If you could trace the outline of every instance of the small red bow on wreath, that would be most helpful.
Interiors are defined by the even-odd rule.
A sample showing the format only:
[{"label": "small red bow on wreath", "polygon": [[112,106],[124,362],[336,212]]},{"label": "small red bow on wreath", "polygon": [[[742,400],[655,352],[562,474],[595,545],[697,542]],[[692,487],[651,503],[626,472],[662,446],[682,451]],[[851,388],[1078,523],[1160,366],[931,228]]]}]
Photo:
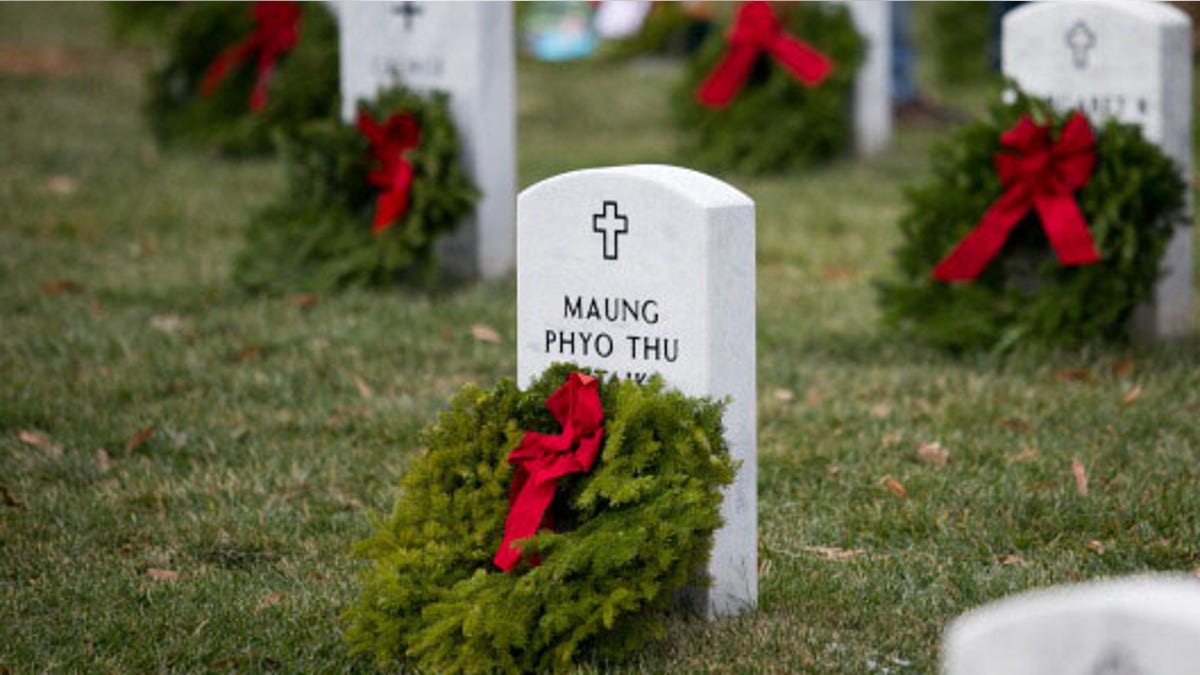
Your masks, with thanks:
[{"label": "small red bow on wreath", "polygon": [[402,217],[407,209],[414,170],[404,154],[418,145],[420,140],[420,129],[416,119],[411,114],[404,112],[392,114],[381,126],[364,110],[360,110],[356,126],[371,144],[371,155],[379,166],[368,173],[368,182],[384,191],[377,198],[372,234],[380,235]]},{"label": "small red bow on wreath", "polygon": [[294,47],[298,40],[302,9],[298,3],[289,1],[271,2],[254,2],[253,13],[256,29],[240,42],[222,51],[204,74],[201,84],[201,93],[205,96],[212,96],[231,68],[248,60],[253,54],[257,53],[256,78],[249,100],[250,111],[259,112],[267,105],[267,88],[278,59]]},{"label": "small red bow on wreath", "polygon": [[520,445],[509,454],[508,462],[516,467],[509,493],[510,508],[506,520],[503,540],[494,557],[493,563],[505,572],[511,571],[521,558],[522,552],[512,546],[513,542],[534,535],[540,527],[551,527],[549,509],[560,477],[573,473],[589,472],[597,457],[603,436],[603,415],[596,378],[577,372],[570,374],[566,382],[547,399],[546,405],[562,427],[562,432],[556,436],[526,431]]},{"label": "small red bow on wreath", "polygon": [[1037,211],[1044,230],[1062,265],[1079,265],[1097,263],[1101,259],[1073,194],[1090,180],[1096,157],[1093,133],[1085,117],[1077,111],[1065,124],[1057,143],[1051,140],[1050,127],[1037,125],[1027,116],[1022,116],[1016,126],[1001,136],[1001,143],[1013,151],[996,153],[995,164],[1005,192],[992,204],[976,227],[934,268],[934,278],[946,282],[974,280],[998,253],[1012,230],[1032,208]]},{"label": "small red bow on wreath", "polygon": [[764,51],[772,55],[803,85],[813,87],[821,83],[832,72],[833,64],[831,59],[808,44],[784,32],[781,23],[767,2],[758,0],[744,3],[739,8],[736,21],[728,35],[729,45],[720,61],[694,94],[700,104],[712,108],[722,108],[734,99],[749,76],[757,58]]}]

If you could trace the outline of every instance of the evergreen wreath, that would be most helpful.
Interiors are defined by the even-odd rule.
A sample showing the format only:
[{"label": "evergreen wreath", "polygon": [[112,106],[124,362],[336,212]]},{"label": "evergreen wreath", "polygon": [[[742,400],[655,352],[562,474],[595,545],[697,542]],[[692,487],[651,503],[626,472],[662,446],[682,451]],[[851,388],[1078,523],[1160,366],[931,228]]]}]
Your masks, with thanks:
[{"label": "evergreen wreath", "polygon": [[417,140],[402,153],[411,176],[405,208],[395,223],[382,223],[378,217],[381,191],[373,179],[381,163],[367,137],[358,129],[331,118],[306,124],[291,134],[280,134],[280,159],[285,171],[287,186],[280,200],[254,217],[246,229],[246,244],[234,264],[234,281],[249,290],[274,292],[302,290],[324,292],[350,287],[382,287],[406,280],[431,280],[434,270],[433,243],[438,236],[454,229],[476,204],[479,194],[460,164],[460,142],[445,93],[436,92],[426,98],[400,85],[381,93],[372,104],[360,103],[360,109],[381,124],[390,118],[403,117],[415,122]]},{"label": "evergreen wreath", "polygon": [[256,31],[254,3],[198,3],[185,3],[175,10],[165,63],[150,73],[145,114],[152,130],[160,142],[210,147],[229,155],[263,154],[272,150],[272,129],[292,130],[306,121],[335,115],[339,98],[338,47],[337,27],[327,8],[320,3],[303,3],[299,5],[298,39],[294,46],[279,55],[269,79],[265,106],[252,111],[250,102],[257,78],[256,54],[232,66],[208,94],[204,93],[205,76],[225,51],[241,43]]},{"label": "evergreen wreath", "polygon": [[524,392],[506,379],[490,390],[466,385],[423,436],[424,452],[414,460],[402,482],[402,492],[390,517],[377,524],[378,532],[355,546],[356,554],[374,562],[363,574],[363,589],[358,601],[345,612],[346,636],[355,652],[374,652],[381,666],[402,664],[437,673],[536,672],[564,669],[583,658],[620,659],[663,632],[660,617],[681,587],[699,583],[720,519],[721,488],[733,481],[735,468],[722,435],[720,404],[667,390],[658,376],[644,386],[614,378],[598,383],[604,418],[601,452],[590,472],[561,477],[551,509],[557,531],[543,531],[524,541],[522,560],[510,573],[501,572],[492,562],[504,532],[512,475],[508,458],[527,430],[557,434],[560,424],[547,412],[547,397],[575,372],[588,372],[567,364],[554,364]]},{"label": "evergreen wreath", "polygon": [[1185,185],[1174,162],[1143,137],[1138,127],[1111,120],[1095,131],[1095,162],[1089,180],[1074,196],[1099,254],[1099,263],[1064,267],[1053,253],[1036,211],[1030,211],[1011,232],[1001,250],[973,282],[947,283],[935,280],[931,270],[972,230],[1004,191],[993,158],[1001,150],[1000,137],[1027,114],[1035,123],[1061,129],[1069,116],[1055,112],[1047,101],[1026,95],[1014,87],[1010,89],[1012,103],[996,103],[988,120],[963,127],[931,153],[932,175],[924,184],[907,191],[908,209],[900,222],[902,242],[896,253],[898,275],[877,285],[885,322],[940,347],[953,351],[1074,346],[1095,340],[1128,340],[1134,307],[1150,298],[1161,271],[1161,260],[1175,228],[1183,218]]},{"label": "evergreen wreath", "polygon": [[772,3],[785,31],[814,47],[833,61],[833,70],[823,82],[811,88],[803,86],[768,54],[759,54],[747,82],[730,105],[717,110],[698,103],[694,94],[724,56],[729,41],[725,30],[712,30],[686,68],[685,74],[672,96],[672,115],[681,134],[681,152],[691,164],[713,171],[736,171],[758,174],[806,168],[838,155],[852,144],[853,136],[851,107],[853,82],[864,53],[864,42],[855,29],[848,9],[842,3],[804,2],[796,3]]}]

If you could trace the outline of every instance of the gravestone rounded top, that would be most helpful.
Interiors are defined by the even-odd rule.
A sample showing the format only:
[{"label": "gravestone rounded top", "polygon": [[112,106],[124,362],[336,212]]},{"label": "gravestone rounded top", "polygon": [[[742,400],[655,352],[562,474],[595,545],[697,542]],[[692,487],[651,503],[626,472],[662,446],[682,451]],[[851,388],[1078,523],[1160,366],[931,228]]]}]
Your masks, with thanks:
[{"label": "gravestone rounded top", "polygon": [[1194,672],[1195,658],[1200,657],[1200,582],[1190,577],[1161,574],[1056,587],[1023,593],[987,605],[955,620],[947,630],[943,650],[946,675],[1009,673],[1085,675],[1170,675]]},{"label": "gravestone rounded top", "polygon": [[1006,14],[1003,21],[1006,30],[1013,24],[1027,21],[1036,22],[1043,20],[1049,15],[1059,14],[1065,11],[1076,12],[1085,12],[1091,16],[1099,12],[1109,12],[1145,22],[1163,25],[1179,24],[1190,25],[1190,19],[1184,12],[1163,2],[1132,0],[1088,0],[1088,2],[1047,2],[1027,3]]},{"label": "gravestone rounded top", "polygon": [[664,191],[675,194],[705,209],[752,206],[753,202],[746,194],[719,179],[691,169],[668,165],[645,164],[613,167],[592,168],[569,172],[546,179],[527,188],[520,195],[521,200],[536,199],[576,185],[594,186],[597,178],[612,177],[645,181],[646,187],[660,193]]}]

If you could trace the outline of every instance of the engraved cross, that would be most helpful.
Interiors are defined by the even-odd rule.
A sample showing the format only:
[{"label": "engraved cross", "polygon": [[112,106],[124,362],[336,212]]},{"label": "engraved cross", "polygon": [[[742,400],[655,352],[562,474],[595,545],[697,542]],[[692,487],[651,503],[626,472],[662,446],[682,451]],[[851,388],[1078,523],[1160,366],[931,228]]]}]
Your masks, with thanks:
[{"label": "engraved cross", "polygon": [[392,8],[392,13],[402,15],[404,19],[404,29],[406,33],[411,29],[413,19],[422,12],[415,2],[410,1],[400,2],[400,6]]},{"label": "engraved cross", "polygon": [[604,201],[601,213],[593,214],[592,219],[593,223],[592,230],[603,235],[603,257],[607,260],[618,260],[618,236],[628,232],[628,217],[619,213],[617,202],[613,201]]},{"label": "engraved cross", "polygon": [[1077,69],[1087,69],[1088,63],[1089,51],[1095,47],[1097,41],[1095,34],[1083,20],[1077,20],[1065,35],[1066,44],[1072,52],[1073,65]]}]

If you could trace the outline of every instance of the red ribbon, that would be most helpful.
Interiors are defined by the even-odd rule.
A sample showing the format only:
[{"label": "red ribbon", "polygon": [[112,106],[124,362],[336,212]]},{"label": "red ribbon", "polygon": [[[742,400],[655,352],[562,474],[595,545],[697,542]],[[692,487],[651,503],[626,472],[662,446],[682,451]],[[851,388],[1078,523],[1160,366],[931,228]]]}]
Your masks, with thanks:
[{"label": "red ribbon", "polygon": [[521,558],[522,552],[511,544],[535,534],[540,526],[548,526],[548,509],[553,499],[559,477],[574,473],[586,473],[590,470],[598,454],[603,436],[603,415],[596,378],[576,372],[569,375],[566,382],[547,399],[546,405],[563,429],[557,436],[526,431],[519,446],[509,454],[508,462],[516,467],[509,493],[510,509],[506,520],[503,540],[493,559],[494,564],[505,572],[511,571]]},{"label": "red ribbon", "polygon": [[1012,151],[996,153],[995,164],[1005,191],[990,207],[978,225],[934,269],[935,279],[945,282],[974,280],[998,253],[1012,230],[1032,208],[1037,211],[1044,230],[1062,265],[1079,265],[1097,263],[1101,258],[1072,193],[1088,183],[1095,163],[1094,135],[1085,117],[1077,111],[1066,123],[1057,142],[1051,141],[1050,126],[1038,126],[1027,116],[1023,116],[1016,126],[1001,136],[1001,143]]},{"label": "red ribbon", "polygon": [[299,3],[290,1],[274,2],[254,2],[253,15],[256,25],[255,30],[240,42],[222,51],[204,74],[201,84],[201,93],[205,96],[211,96],[232,68],[250,59],[257,52],[256,79],[249,100],[250,111],[260,112],[267,104],[267,88],[278,59],[293,48],[298,41],[301,12]]},{"label": "red ribbon", "polygon": [[734,99],[749,76],[757,58],[764,51],[772,55],[802,84],[809,87],[816,87],[832,72],[833,64],[831,59],[808,44],[783,32],[783,26],[766,1],[744,2],[739,8],[736,21],[728,35],[729,44],[721,60],[695,92],[696,101],[709,108],[722,108]]},{"label": "red ribbon", "polygon": [[420,130],[416,119],[410,114],[402,112],[391,115],[381,127],[365,110],[360,110],[357,122],[358,129],[370,141],[372,157],[379,165],[368,174],[369,183],[384,190],[377,198],[372,234],[379,235],[392,226],[407,210],[414,170],[403,154],[419,145]]}]

